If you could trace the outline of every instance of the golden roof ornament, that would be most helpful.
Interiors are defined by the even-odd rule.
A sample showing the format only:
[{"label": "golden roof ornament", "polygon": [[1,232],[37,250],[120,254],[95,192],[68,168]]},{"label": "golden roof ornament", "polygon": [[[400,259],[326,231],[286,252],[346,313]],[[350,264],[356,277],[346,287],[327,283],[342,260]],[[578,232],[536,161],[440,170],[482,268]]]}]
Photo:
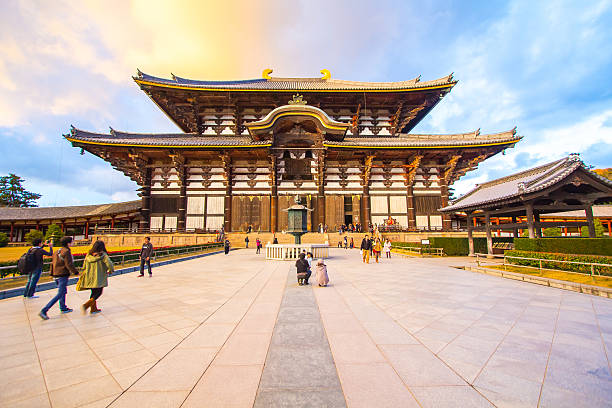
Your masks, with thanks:
[{"label": "golden roof ornament", "polygon": [[323,75],[321,79],[326,80],[331,78],[331,74],[329,70],[327,69],[323,69],[319,72]]},{"label": "golden roof ornament", "polygon": [[290,105],[306,105],[307,103],[307,101],[303,99],[303,96],[299,94],[294,94],[292,100],[289,100],[288,103]]},{"label": "golden roof ornament", "polygon": [[269,68],[265,69],[264,69],[262,73],[262,78],[265,79],[270,80],[271,78],[270,74],[274,71],[273,70]]}]

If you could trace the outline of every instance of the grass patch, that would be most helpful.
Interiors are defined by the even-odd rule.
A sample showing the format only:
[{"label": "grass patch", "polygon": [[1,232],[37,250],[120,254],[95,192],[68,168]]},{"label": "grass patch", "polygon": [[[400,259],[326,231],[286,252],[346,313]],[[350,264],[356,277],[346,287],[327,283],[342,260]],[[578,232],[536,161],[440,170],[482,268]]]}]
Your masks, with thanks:
[{"label": "grass patch", "polygon": [[492,266],[486,266],[486,268],[499,270],[503,270],[522,274],[542,277],[559,280],[608,288],[612,288],[612,278],[604,276],[590,275],[575,273],[571,273],[560,271],[555,271],[541,270],[523,267],[507,265],[505,267],[502,265],[496,265]]},{"label": "grass patch", "polygon": [[[0,291],[12,289],[21,287],[25,287],[28,277],[26,276],[19,276],[14,278],[8,278],[0,279]],[[218,251],[222,249],[222,247],[215,247],[213,248],[207,248],[201,251],[185,253],[166,257],[161,257],[151,262],[155,262],[158,260],[169,260],[182,258],[192,256],[197,254],[201,254]],[[115,268],[120,269],[139,265],[141,261],[137,260],[127,262],[122,265],[115,263]],[[48,275],[48,273],[43,273],[39,280],[39,284],[53,281],[53,278]],[[76,268],[80,271],[82,268]],[[74,275],[70,276],[74,278]]]}]

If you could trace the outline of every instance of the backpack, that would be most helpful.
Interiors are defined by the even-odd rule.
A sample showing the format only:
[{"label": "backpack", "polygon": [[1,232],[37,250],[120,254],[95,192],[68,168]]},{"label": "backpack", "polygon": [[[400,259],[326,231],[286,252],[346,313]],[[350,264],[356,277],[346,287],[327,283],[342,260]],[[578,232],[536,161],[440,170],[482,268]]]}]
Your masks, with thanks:
[{"label": "backpack", "polygon": [[36,266],[37,262],[36,261],[34,248],[31,248],[19,258],[17,265],[18,271],[22,274],[29,274],[33,271]]}]

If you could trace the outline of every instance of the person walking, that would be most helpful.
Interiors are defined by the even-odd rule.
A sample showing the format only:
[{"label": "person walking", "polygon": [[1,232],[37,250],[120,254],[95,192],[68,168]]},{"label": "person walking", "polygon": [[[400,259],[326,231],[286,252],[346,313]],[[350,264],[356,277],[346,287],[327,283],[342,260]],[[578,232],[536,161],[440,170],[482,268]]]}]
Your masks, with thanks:
[{"label": "person walking", "polygon": [[51,265],[50,274],[55,280],[58,289],[57,294],[39,311],[39,315],[44,321],[49,319],[47,314],[49,310],[55,303],[59,301],[60,313],[69,313],[74,310],[68,307],[65,302],[67,291],[67,285],[70,274],[78,275],[79,274],[74,265],[70,247],[73,241],[72,237],[66,236],[61,238],[60,243],[61,248],[54,253]]},{"label": "person walking", "polygon": [[354,241],[353,237],[351,237],[350,242],[350,249],[353,249],[354,247]]},{"label": "person walking", "polygon": [[379,258],[381,254],[382,248],[382,246],[379,238],[376,238],[375,242],[372,248],[373,252],[376,262],[377,263],[379,262]]},{"label": "person walking", "polygon": [[227,238],[224,243],[224,252],[226,256],[229,253],[230,249],[230,242]]},{"label": "person walking", "polygon": [[361,250],[363,262],[369,264],[370,252],[372,248],[372,244],[370,240],[367,235],[365,235],[361,243],[360,250]]},{"label": "person walking", "polygon": [[300,286],[308,284],[308,279],[310,276],[309,266],[308,262],[305,258],[305,253],[300,253],[296,262],[297,275],[298,283]]},{"label": "person walking", "polygon": [[144,242],[141,248],[140,255],[140,273],[138,277],[144,277],[144,268],[146,263],[148,270],[149,277],[152,277],[152,272],[151,268],[150,259],[153,254],[153,247],[150,241],[150,237],[145,237]]},{"label": "person walking", "polygon": [[89,308],[92,315],[102,311],[97,306],[97,301],[102,294],[103,288],[108,286],[108,276],[114,272],[114,266],[108,255],[104,242],[100,240],[96,240],[93,245],[84,261],[84,268],[81,276],[77,284],[76,290],[84,290],[91,289],[90,299],[82,305],[82,310],[84,314]]},{"label": "person walking", "polygon": [[245,247],[248,248],[249,240],[248,236],[246,236],[245,239]]},{"label": "person walking", "polygon": [[386,258],[391,258],[391,243],[388,238],[385,241],[383,250],[385,254]]},{"label": "person walking", "polygon": [[329,279],[326,266],[324,263],[323,259],[319,259],[316,264],[315,269],[315,277],[319,286],[321,287],[325,287],[329,283]]},{"label": "person walking", "polygon": [[348,240],[347,236],[344,236],[343,242],[344,244],[344,249],[348,249]]},{"label": "person walking", "polygon": [[32,299],[33,298],[39,298],[35,294],[37,284],[42,273],[43,265],[43,256],[53,256],[53,244],[48,241],[49,245],[49,251],[45,251],[44,248],[45,244],[42,244],[42,238],[34,238],[32,242],[32,246],[28,251],[28,256],[33,257],[33,267],[28,272],[28,281],[24,290],[24,298]]},{"label": "person walking", "polygon": [[257,237],[256,240],[256,254],[260,254],[261,247],[262,245],[261,246],[261,241],[259,237]]}]

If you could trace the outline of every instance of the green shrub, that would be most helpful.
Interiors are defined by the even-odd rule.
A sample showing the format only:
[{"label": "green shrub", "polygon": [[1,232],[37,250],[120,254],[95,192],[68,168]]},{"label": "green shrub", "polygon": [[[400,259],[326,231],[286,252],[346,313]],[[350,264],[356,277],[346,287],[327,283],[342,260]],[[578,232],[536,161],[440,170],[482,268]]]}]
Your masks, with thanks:
[{"label": "green shrub", "polygon": [[560,228],[546,228],[542,230],[544,236],[547,237],[559,237],[562,235],[561,230]]},{"label": "green shrub", "polygon": [[4,233],[0,232],[0,247],[6,247],[8,243],[9,239],[5,232]]},{"label": "green shrub", "polygon": [[42,231],[38,230],[31,230],[24,236],[24,240],[29,244],[31,244],[35,238],[45,239],[43,234]]},{"label": "green shrub", "polygon": [[612,239],[606,238],[572,238],[565,237],[561,238],[518,238],[514,240],[516,250],[526,251],[571,254],[599,255],[608,256],[612,255]]},{"label": "green shrub", "polygon": [[[595,236],[598,237],[602,237],[604,236],[604,232],[605,230],[600,220],[595,218],[594,222],[595,232]],[[582,237],[589,237],[589,235],[588,226],[584,226],[580,228],[580,233]]]},{"label": "green shrub", "polygon": [[54,246],[58,246],[59,244],[60,239],[65,236],[65,234],[61,229],[59,225],[55,224],[51,224],[48,228],[46,233],[45,236],[45,240],[48,240],[52,242]]},{"label": "green shrub", "polygon": [[[607,264],[612,265],[612,256],[604,256],[576,254],[552,253],[529,251],[514,250],[505,252],[505,256],[514,256],[528,258],[542,259],[541,268],[554,269],[576,272],[587,274],[591,274],[591,267],[585,263]],[[538,267],[540,266],[540,260],[530,260],[506,258],[506,261],[511,264]],[[612,267],[606,266],[596,266],[594,268],[594,273],[602,275],[612,276]],[[555,260],[577,262],[576,264],[570,264],[544,261],[546,260]]]},{"label": "green shrub", "polygon": [[[444,248],[444,254],[448,256],[467,256],[469,253],[469,245],[468,238],[454,237],[430,237],[430,247],[435,248]],[[476,237],[474,240],[474,249],[475,253],[487,253],[487,247],[486,238],[480,237]],[[423,246],[419,243],[407,242],[395,242],[391,245],[395,247],[418,247]],[[493,237],[493,243],[504,242],[513,243],[513,237]]]}]

